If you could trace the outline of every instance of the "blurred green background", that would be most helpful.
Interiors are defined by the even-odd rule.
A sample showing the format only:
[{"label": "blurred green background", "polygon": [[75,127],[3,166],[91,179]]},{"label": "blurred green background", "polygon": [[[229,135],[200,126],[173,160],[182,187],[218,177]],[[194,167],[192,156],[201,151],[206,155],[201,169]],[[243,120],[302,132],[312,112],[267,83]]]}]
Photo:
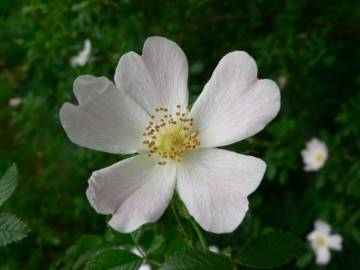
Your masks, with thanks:
[{"label": "blurred green background", "polygon": [[[161,35],[177,42],[187,55],[190,67],[189,85],[192,101],[198,96],[220,58],[231,50],[245,50],[257,61],[260,78],[270,78],[281,83],[282,109],[277,118],[262,132],[249,140],[226,147],[238,152],[255,155],[266,160],[268,167],[267,173],[259,189],[250,198],[250,209],[245,220],[232,235],[207,235],[210,243],[225,249],[231,245],[233,255],[252,236],[275,227],[294,233],[305,240],[316,219],[321,218],[333,225],[333,230],[344,237],[344,248],[342,252],[335,252],[327,269],[359,269],[360,261],[360,90],[360,4],[358,0],[348,1],[267,1],[263,0],[245,1],[127,1],[103,0],[73,1],[67,0],[39,1],[0,1],[0,159],[14,161],[18,166],[20,176],[18,189],[3,209],[15,213],[28,223],[32,231],[24,241],[0,248],[0,269],[73,269],[67,261],[76,258],[73,244],[85,234],[92,234],[98,242],[108,241],[115,234],[106,227],[106,217],[97,215],[84,196],[88,178],[92,171],[108,166],[124,157],[85,149],[71,144],[60,125],[58,113],[64,101],[74,101],[72,86],[74,79],[81,74],[103,75],[112,79],[117,62],[122,54],[131,50],[140,53],[146,36]],[[317,137],[326,142],[329,149],[329,158],[324,168],[314,173],[304,172],[300,152],[311,137]],[[177,235],[172,214],[167,212],[153,229],[165,237],[161,254],[173,248]],[[80,51],[86,38],[91,39],[92,49],[89,61],[85,66],[72,67],[69,60]],[[305,254],[285,269],[317,269],[310,247]],[[23,102],[17,107],[9,107],[9,99],[19,96]]]}]

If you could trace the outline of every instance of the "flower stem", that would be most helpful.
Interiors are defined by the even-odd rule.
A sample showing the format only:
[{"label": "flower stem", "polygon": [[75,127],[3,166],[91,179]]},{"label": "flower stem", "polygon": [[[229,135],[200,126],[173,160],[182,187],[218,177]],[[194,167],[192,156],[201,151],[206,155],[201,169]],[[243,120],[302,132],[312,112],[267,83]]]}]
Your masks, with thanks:
[{"label": "flower stem", "polygon": [[186,231],[181,221],[177,211],[176,202],[174,198],[171,203],[171,209],[176,221],[178,224],[179,230],[183,235],[190,245],[191,247],[193,246],[192,242],[190,238],[186,232]]},{"label": "flower stem", "polygon": [[190,222],[192,225],[200,241],[201,247],[206,250],[208,249],[208,246],[206,240],[202,231],[194,219],[191,216]]}]

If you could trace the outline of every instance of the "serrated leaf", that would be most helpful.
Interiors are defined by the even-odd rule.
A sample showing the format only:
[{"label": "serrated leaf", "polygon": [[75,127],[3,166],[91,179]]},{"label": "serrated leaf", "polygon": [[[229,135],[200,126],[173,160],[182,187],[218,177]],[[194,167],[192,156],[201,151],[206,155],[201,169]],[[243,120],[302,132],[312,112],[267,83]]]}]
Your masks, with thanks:
[{"label": "serrated leaf", "polygon": [[231,263],[228,257],[203,250],[195,250],[191,251],[177,254],[172,257],[165,263],[158,270],[208,270],[231,269]]},{"label": "serrated leaf", "polygon": [[12,164],[11,166],[7,168],[5,172],[2,176],[0,180],[0,206],[10,197],[16,188],[17,184],[17,178],[18,174],[16,165]]},{"label": "serrated leaf", "polygon": [[0,216],[0,246],[3,246],[13,242],[18,241],[25,237],[29,231],[29,229],[27,225],[14,215],[13,214],[5,213],[1,213]]},{"label": "serrated leaf", "polygon": [[262,236],[257,237],[249,241],[243,248],[238,255],[237,260],[240,264],[252,267],[259,268],[269,268],[278,267],[285,264],[289,262],[296,257],[302,254],[304,250],[304,246],[301,240],[293,234],[276,231]]},{"label": "serrated leaf", "polygon": [[109,250],[102,253],[98,255],[87,263],[84,270],[138,270],[142,263],[143,259],[127,251],[123,250],[119,250],[113,249],[114,250]]}]

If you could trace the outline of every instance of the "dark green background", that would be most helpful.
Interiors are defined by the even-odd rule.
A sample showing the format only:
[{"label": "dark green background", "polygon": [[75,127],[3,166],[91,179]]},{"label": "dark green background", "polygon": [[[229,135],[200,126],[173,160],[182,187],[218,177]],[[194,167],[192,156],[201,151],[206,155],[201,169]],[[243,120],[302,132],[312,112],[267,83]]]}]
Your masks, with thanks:
[{"label": "dark green background", "polygon": [[[64,256],[65,250],[84,234],[97,234],[102,236],[107,229],[104,216],[97,215],[87,202],[85,195],[87,180],[92,171],[109,165],[123,157],[84,149],[70,143],[60,125],[58,111],[65,101],[74,101],[71,84],[79,74],[104,75],[112,79],[117,62],[122,53],[132,50],[140,53],[146,36],[161,35],[177,42],[184,50],[189,60],[190,70],[189,87],[194,101],[221,57],[231,50],[244,50],[254,57],[259,67],[259,77],[276,80],[281,76],[287,77],[287,84],[282,90],[282,107],[279,116],[262,132],[251,139],[228,147],[239,152],[255,155],[266,160],[269,168],[260,188],[251,197],[250,210],[245,220],[232,235],[207,235],[209,242],[224,248],[231,246],[234,255],[249,238],[272,228],[277,228],[292,232],[304,239],[313,228],[314,219],[321,218],[327,220],[344,238],[344,251],[335,253],[328,269],[360,269],[360,163],[359,159],[360,137],[360,8],[359,1],[194,1],[128,1],[93,0],[85,1],[0,1],[0,158],[16,162],[20,171],[19,187],[15,194],[5,205],[4,209],[15,213],[28,223],[32,231],[27,239],[0,249],[0,269],[36,269],[61,268],[55,261]],[[327,143],[330,153],[325,167],[317,173],[305,173],[299,152],[311,137],[318,137]],[[91,39],[93,48],[90,61],[85,67],[72,68],[68,60],[82,49],[85,38]],[[176,229],[172,215],[167,212],[155,227],[159,234],[169,236]],[[301,267],[317,269],[309,252],[288,268]],[[10,108],[7,101],[14,96],[23,97],[23,104],[18,108]],[[163,249],[170,249],[165,242]]]}]

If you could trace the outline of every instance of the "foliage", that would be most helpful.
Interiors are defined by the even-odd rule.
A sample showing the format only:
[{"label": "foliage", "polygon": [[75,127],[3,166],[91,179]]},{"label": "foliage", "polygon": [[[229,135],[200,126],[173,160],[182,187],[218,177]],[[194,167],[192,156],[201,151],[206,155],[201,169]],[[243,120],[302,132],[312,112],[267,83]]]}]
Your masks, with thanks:
[{"label": "foliage", "polygon": [[[250,198],[250,209],[244,221],[234,233],[227,235],[206,234],[209,243],[219,246],[223,255],[229,252],[234,260],[249,240],[265,234],[275,228],[294,233],[304,240],[313,227],[314,219],[321,218],[330,223],[336,232],[344,236],[344,250],[334,254],[328,269],[358,269],[360,246],[360,165],[359,157],[360,139],[359,45],[360,5],[358,1],[350,0],[345,3],[330,1],[290,0],[220,1],[198,0],[178,1],[84,0],[78,1],[62,0],[46,1],[42,0],[22,1],[0,2],[0,139],[0,158],[12,159],[21,170],[21,180],[16,193],[1,208],[7,212],[15,212],[25,219],[33,231],[29,236],[18,244],[0,248],[0,269],[74,269],[81,269],[99,254],[122,244],[128,251],[136,245],[142,248],[149,259],[158,262],[171,262],[174,256],[199,247],[197,237],[187,221],[183,225],[187,237],[177,229],[176,220],[168,210],[158,223],[142,228],[138,235],[124,235],[110,231],[105,224],[106,218],[95,213],[86,200],[85,193],[88,178],[93,171],[107,166],[125,157],[106,154],[76,146],[69,142],[59,122],[58,110],[65,101],[73,100],[72,83],[79,74],[104,75],[111,79],[120,55],[131,50],[140,52],[145,38],[152,35],[163,35],[175,41],[184,49],[190,64],[189,86],[192,102],[198,96],[220,58],[231,50],[245,50],[257,60],[260,78],[282,79],[282,108],[278,117],[259,134],[248,140],[226,147],[237,152],[254,155],[266,160],[267,173],[259,188]],[[317,136],[329,146],[329,158],[324,168],[314,173],[304,173],[300,153],[307,140]],[[70,59],[81,50],[86,37],[93,41],[90,61],[85,67],[70,67]],[[309,246],[306,253],[281,269],[317,269]],[[11,97],[21,97],[23,102],[18,108],[7,106]],[[91,240],[79,243],[84,235],[92,235]]]},{"label": "foliage", "polygon": [[209,251],[199,250],[194,250],[184,253],[177,254],[172,257],[158,269],[163,270],[206,270],[227,269],[231,269],[231,264],[230,259],[223,255],[219,255],[215,254]]},{"label": "foliage", "polygon": [[[8,244],[22,239],[26,236],[29,231],[28,226],[22,221],[14,215],[9,213],[0,213],[0,247]],[[16,189],[18,172],[15,164],[10,165],[6,162],[0,162],[0,206],[9,198]]]},{"label": "foliage", "polygon": [[241,264],[252,267],[265,268],[271,268],[285,264],[295,257],[300,256],[303,252],[303,246],[301,240],[295,236],[290,233],[285,233],[276,231],[253,239],[248,242],[239,253],[237,257],[237,261]]},{"label": "foliage", "polygon": [[13,242],[18,241],[26,237],[27,233],[29,229],[28,229],[27,225],[14,215],[13,214],[5,213],[0,213],[0,246],[3,246]]},{"label": "foliage", "polygon": [[106,269],[129,270],[137,270],[141,266],[142,262],[141,258],[127,251],[113,249],[111,250],[105,251],[101,253],[88,262],[85,267],[86,270],[100,270]]},{"label": "foliage", "polygon": [[8,167],[6,171],[5,171],[0,179],[0,206],[2,206],[5,201],[12,195],[16,188],[17,184],[17,169],[14,163],[11,167]]}]

